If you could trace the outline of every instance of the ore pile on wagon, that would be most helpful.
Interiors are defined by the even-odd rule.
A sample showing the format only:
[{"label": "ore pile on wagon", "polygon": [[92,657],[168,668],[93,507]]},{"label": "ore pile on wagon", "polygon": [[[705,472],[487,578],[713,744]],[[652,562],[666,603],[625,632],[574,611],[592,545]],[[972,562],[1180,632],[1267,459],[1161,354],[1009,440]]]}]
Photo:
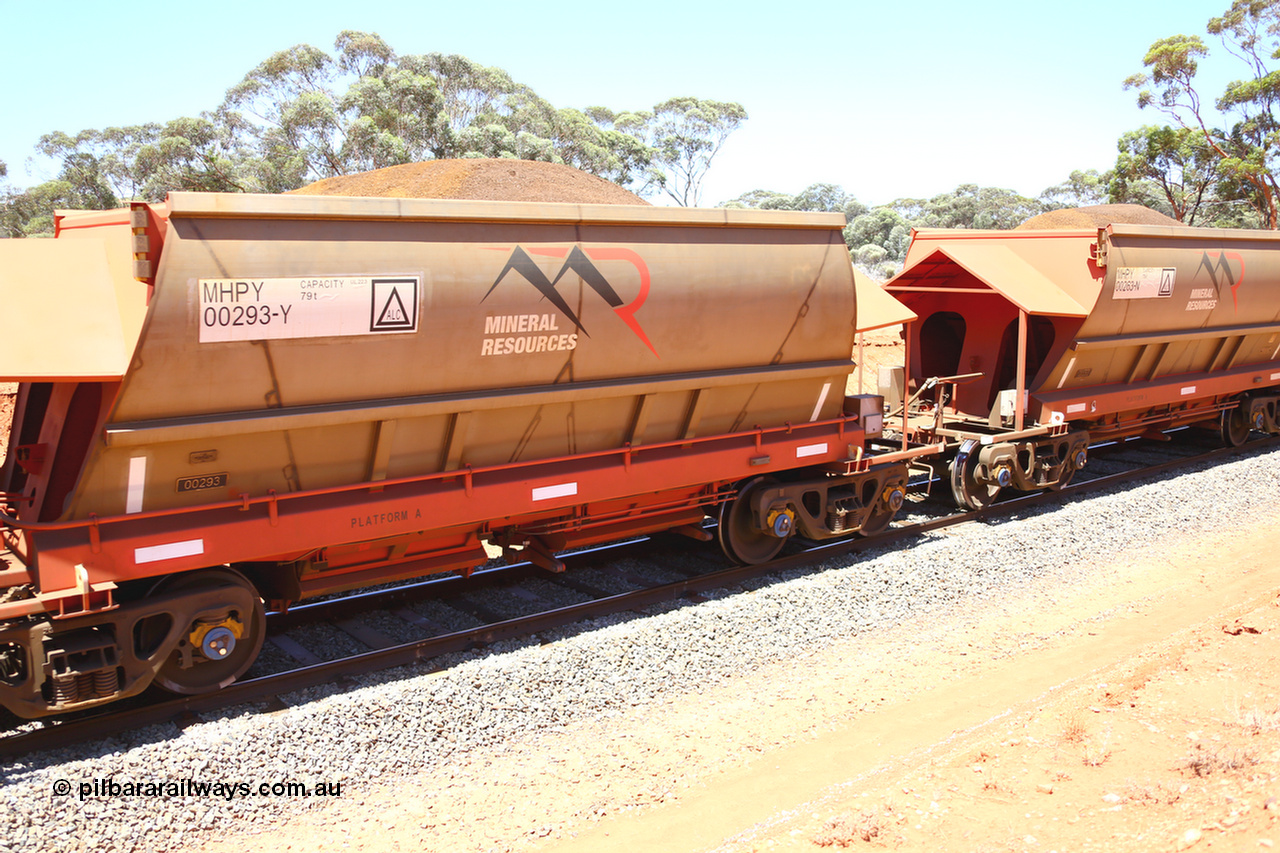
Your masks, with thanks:
[{"label": "ore pile on wagon", "polygon": [[647,201],[622,187],[604,179],[561,164],[526,160],[469,158],[465,159],[444,159],[398,165],[367,172],[326,178],[296,190],[290,194],[368,197],[429,198],[548,203],[649,205]]}]

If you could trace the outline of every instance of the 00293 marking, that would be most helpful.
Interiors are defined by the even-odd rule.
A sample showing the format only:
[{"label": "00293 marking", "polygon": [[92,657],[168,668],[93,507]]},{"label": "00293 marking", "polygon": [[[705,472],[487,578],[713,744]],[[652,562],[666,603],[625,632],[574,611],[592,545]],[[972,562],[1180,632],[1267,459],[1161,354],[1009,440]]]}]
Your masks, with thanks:
[{"label": "00293 marking", "polygon": [[277,306],[240,305],[215,307],[209,306],[204,308],[202,314],[202,325],[206,327],[223,326],[245,326],[257,324],[266,326],[277,320],[283,324],[288,324],[288,316],[292,306],[282,304]]},{"label": "00293 marking", "polygon": [[200,343],[411,333],[417,330],[422,277],[415,275],[398,276],[368,276],[243,279],[201,279],[195,282],[199,304],[198,328]]},{"label": "00293 marking", "polygon": [[176,491],[180,493],[186,492],[225,487],[228,483],[229,475],[226,471],[212,474],[196,475],[183,477],[176,479]]}]

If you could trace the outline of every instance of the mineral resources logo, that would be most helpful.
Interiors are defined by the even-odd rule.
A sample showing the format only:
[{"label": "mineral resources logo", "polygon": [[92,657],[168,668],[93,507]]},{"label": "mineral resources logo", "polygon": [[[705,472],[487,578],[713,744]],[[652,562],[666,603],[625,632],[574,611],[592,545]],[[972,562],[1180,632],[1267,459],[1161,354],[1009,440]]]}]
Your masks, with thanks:
[{"label": "mineral resources logo", "polygon": [[1222,251],[1215,253],[1204,251],[1195,275],[1195,280],[1199,279],[1202,272],[1206,274],[1212,287],[1193,288],[1187,310],[1202,310],[1215,308],[1224,285],[1230,288],[1234,308],[1238,311],[1237,290],[1243,284],[1245,275],[1245,265],[1243,257],[1239,253]]},{"label": "mineral resources logo", "polygon": [[[580,319],[555,287],[569,273],[574,273],[600,297],[654,355],[658,354],[635,316],[646,300],[649,292],[650,278],[647,266],[636,252],[620,247],[595,247],[586,249],[576,244],[572,247],[500,248],[496,250],[511,251],[506,263],[481,301],[485,301],[510,273],[518,273],[558,310],[560,314],[523,314],[486,316],[481,356],[575,350],[579,334],[590,336]],[[632,264],[639,274],[640,284],[638,295],[627,304],[593,262],[621,261]],[[563,261],[556,277],[550,278],[534,260],[533,255],[557,258]],[[562,329],[559,323],[562,317],[568,324]]]}]

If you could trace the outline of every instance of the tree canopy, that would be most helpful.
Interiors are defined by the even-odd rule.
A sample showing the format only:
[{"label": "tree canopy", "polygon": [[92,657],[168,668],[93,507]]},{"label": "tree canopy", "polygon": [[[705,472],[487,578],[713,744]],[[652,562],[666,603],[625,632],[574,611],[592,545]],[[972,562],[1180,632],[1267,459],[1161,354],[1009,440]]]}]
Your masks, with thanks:
[{"label": "tree canopy", "polygon": [[170,191],[284,192],[319,179],[434,158],[498,157],[564,163],[648,195],[661,193],[681,204],[696,204],[708,169],[730,134],[747,118],[740,104],[689,97],[670,98],[647,110],[556,107],[501,68],[485,66],[463,56],[438,53],[401,56],[378,34],[348,30],[338,34],[331,53],[304,43],[273,53],[228,90],[221,104],[201,114],[134,126],[46,133],[36,150],[59,165],[57,177],[21,193],[0,183],[0,234],[17,237],[51,231],[53,207],[113,207],[133,199],[159,201]]},{"label": "tree canopy", "polygon": [[696,206],[700,199],[702,184],[712,161],[730,134],[748,118],[741,104],[688,97],[676,97],[660,103],[649,113],[633,114],[626,125],[639,133],[654,152],[649,174],[652,183],[680,206]]},{"label": "tree canopy", "polygon": [[[27,236],[51,232],[54,208],[113,207],[133,199],[159,201],[170,191],[283,192],[319,179],[434,158],[517,158],[566,164],[649,196],[682,205],[702,204],[705,178],[730,136],[748,119],[740,103],[685,96],[668,98],[648,109],[553,105],[503,69],[446,53],[400,55],[376,33],[344,30],[328,51],[304,43],[275,52],[245,74],[215,107],[198,114],[138,125],[44,134],[36,151],[58,165],[54,178],[22,191],[6,182],[6,165],[0,161],[0,236]],[[732,207],[841,212],[851,259],[875,276],[891,275],[901,264],[914,227],[1005,229],[1053,208],[1123,202],[1148,206],[1192,225],[1277,228],[1280,221],[1280,0],[1232,0],[1229,9],[1206,24],[1206,35],[1175,35],[1155,40],[1142,59],[1145,71],[1122,81],[1141,106],[1162,113],[1172,124],[1151,124],[1121,134],[1111,169],[1077,169],[1033,199],[1006,189],[969,183],[926,198],[902,198],[871,208],[834,183],[816,183],[795,194],[769,189],[755,189],[721,204]],[[1199,66],[1210,59],[1214,39],[1243,73],[1215,98],[1200,88]]]},{"label": "tree canopy", "polygon": [[[1211,188],[1218,179],[1217,158],[1199,133],[1186,128],[1146,126],[1123,135],[1118,144],[1119,152],[1113,180],[1113,194],[1117,199],[1136,200],[1149,206],[1166,205],[1170,214],[1180,221],[1193,225],[1212,202]],[[1151,193],[1153,188],[1159,191],[1159,196],[1143,198],[1144,193]]]},{"label": "tree canopy", "polygon": [[720,205],[724,207],[826,212],[838,212],[844,214],[847,222],[867,212],[869,208],[838,185],[829,183],[815,183],[793,196],[778,191],[753,190]]},{"label": "tree canopy", "polygon": [[1126,88],[1138,90],[1138,106],[1159,110],[1185,130],[1194,132],[1216,160],[1215,169],[1223,180],[1223,189],[1232,189],[1255,209],[1262,224],[1274,230],[1280,223],[1280,182],[1277,177],[1277,158],[1280,154],[1280,118],[1275,114],[1280,92],[1280,68],[1270,67],[1280,55],[1280,0],[1235,0],[1223,15],[1209,20],[1206,32],[1218,38],[1225,50],[1244,66],[1246,76],[1230,83],[1210,108],[1197,84],[1200,61],[1209,55],[1209,49],[1198,35],[1175,35],[1153,42],[1142,61],[1148,71],[1133,75],[1125,81]]}]

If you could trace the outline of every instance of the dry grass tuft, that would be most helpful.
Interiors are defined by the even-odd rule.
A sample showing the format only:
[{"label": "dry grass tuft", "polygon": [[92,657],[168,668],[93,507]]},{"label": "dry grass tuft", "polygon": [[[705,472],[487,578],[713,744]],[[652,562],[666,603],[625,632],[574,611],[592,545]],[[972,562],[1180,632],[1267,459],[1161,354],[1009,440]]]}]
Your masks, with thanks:
[{"label": "dry grass tuft", "polygon": [[1088,734],[1088,729],[1085,721],[1083,709],[1076,709],[1066,719],[1059,737],[1063,743],[1073,744],[1083,742]]},{"label": "dry grass tuft", "polygon": [[1130,781],[1126,787],[1121,793],[1126,802],[1142,805],[1173,805],[1179,801],[1186,787],[1185,785],[1175,788],[1163,782],[1149,783],[1141,783]]},{"label": "dry grass tuft", "polygon": [[1265,732],[1280,731],[1280,705],[1268,710],[1256,704],[1250,708],[1243,708],[1237,699],[1233,704],[1227,724],[1240,727],[1255,735]]},{"label": "dry grass tuft", "polygon": [[1104,744],[1085,743],[1083,751],[1082,761],[1085,766],[1096,767],[1103,765],[1112,757],[1112,751]]},{"label": "dry grass tuft", "polygon": [[995,779],[989,777],[984,780],[981,789],[983,792],[990,793],[1002,793],[1004,790],[1001,784]]},{"label": "dry grass tuft", "polygon": [[812,839],[813,843],[820,847],[850,847],[858,843],[886,842],[889,827],[897,821],[890,805],[886,804],[881,811],[862,811],[856,815],[845,813],[827,821],[823,828]]},{"label": "dry grass tuft", "polygon": [[1100,735],[1090,731],[1087,714],[1092,711],[1083,707],[1077,707],[1065,716],[1062,729],[1059,735],[1059,744],[1079,745],[1082,750],[1082,761],[1085,766],[1096,767],[1106,763],[1113,755],[1110,748],[1111,734],[1109,728]]},{"label": "dry grass tuft", "polygon": [[1217,772],[1227,772],[1253,766],[1258,763],[1257,757],[1249,751],[1223,746],[1211,751],[1207,749],[1201,744],[1197,744],[1194,750],[1180,769],[1190,769],[1197,777],[1205,777]]}]

